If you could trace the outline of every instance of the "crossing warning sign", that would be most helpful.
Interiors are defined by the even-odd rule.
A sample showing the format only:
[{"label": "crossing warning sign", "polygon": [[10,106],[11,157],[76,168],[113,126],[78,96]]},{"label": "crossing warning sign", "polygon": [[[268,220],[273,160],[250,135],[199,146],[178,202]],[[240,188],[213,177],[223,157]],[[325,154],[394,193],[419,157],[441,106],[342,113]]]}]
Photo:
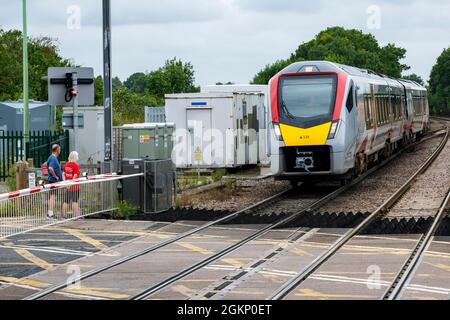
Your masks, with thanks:
[{"label": "crossing warning sign", "polygon": [[200,148],[198,147],[196,150],[194,155],[195,161],[200,162],[201,162],[203,157],[202,156],[202,152]]}]

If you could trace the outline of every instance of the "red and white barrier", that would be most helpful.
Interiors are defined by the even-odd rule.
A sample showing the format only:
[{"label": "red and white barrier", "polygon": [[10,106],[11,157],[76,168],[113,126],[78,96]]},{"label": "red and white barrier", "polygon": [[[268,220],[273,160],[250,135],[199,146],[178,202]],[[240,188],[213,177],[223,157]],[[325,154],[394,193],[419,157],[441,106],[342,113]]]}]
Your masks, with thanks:
[{"label": "red and white barrier", "polygon": [[[117,173],[107,173],[109,174],[104,174],[86,177],[68,181],[64,181],[52,184],[49,184],[33,188],[30,188],[16,191],[2,194],[0,194],[0,202],[8,199],[13,199],[18,197],[25,196],[37,193],[55,189],[66,187],[66,188],[83,182],[90,181],[102,180],[120,177]],[[125,178],[128,176],[123,176],[121,177]]]},{"label": "red and white barrier", "polygon": [[[42,228],[93,215],[112,211],[117,209],[118,198],[117,181],[144,176],[140,174],[122,176],[115,173],[109,173],[100,175],[86,177],[75,180],[67,181],[1,194],[0,195],[0,239],[36,230]],[[69,188],[74,186],[78,188]]]}]

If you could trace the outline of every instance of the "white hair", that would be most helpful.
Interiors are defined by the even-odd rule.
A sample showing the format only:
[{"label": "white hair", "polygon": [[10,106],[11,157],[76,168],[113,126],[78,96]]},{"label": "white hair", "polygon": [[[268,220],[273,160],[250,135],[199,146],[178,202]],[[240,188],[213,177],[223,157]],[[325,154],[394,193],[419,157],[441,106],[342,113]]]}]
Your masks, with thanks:
[{"label": "white hair", "polygon": [[78,152],[74,151],[72,151],[69,156],[68,159],[69,162],[77,162],[79,160],[79,156]]}]

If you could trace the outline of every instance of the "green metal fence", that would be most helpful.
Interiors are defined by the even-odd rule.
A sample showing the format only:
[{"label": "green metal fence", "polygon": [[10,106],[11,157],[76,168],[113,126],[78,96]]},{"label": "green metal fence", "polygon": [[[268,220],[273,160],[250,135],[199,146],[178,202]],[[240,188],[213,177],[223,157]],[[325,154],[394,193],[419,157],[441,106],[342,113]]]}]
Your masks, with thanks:
[{"label": "green metal fence", "polygon": [[[39,168],[48,158],[51,153],[51,146],[58,143],[61,147],[61,154],[60,159],[67,159],[70,151],[69,148],[69,135],[68,131],[61,131],[57,132],[43,131],[39,132],[33,131],[30,134],[30,141],[27,150],[26,159],[33,159],[34,165]],[[23,146],[24,140],[23,133],[19,131],[0,131],[0,181],[4,181],[9,175],[11,168],[14,167],[15,163],[23,159]]]}]

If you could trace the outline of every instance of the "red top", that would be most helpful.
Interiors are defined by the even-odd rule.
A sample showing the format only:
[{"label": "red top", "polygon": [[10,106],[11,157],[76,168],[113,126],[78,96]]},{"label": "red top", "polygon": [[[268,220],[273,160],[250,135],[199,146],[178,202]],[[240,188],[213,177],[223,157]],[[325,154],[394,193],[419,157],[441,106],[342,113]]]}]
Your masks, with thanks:
[{"label": "red top", "polygon": [[[64,167],[63,172],[65,176],[65,181],[74,180],[74,176],[77,175],[77,178],[80,178],[80,170],[79,165],[73,162],[68,162]],[[76,191],[80,190],[80,186],[78,185],[76,185],[69,188],[69,191]]]}]

